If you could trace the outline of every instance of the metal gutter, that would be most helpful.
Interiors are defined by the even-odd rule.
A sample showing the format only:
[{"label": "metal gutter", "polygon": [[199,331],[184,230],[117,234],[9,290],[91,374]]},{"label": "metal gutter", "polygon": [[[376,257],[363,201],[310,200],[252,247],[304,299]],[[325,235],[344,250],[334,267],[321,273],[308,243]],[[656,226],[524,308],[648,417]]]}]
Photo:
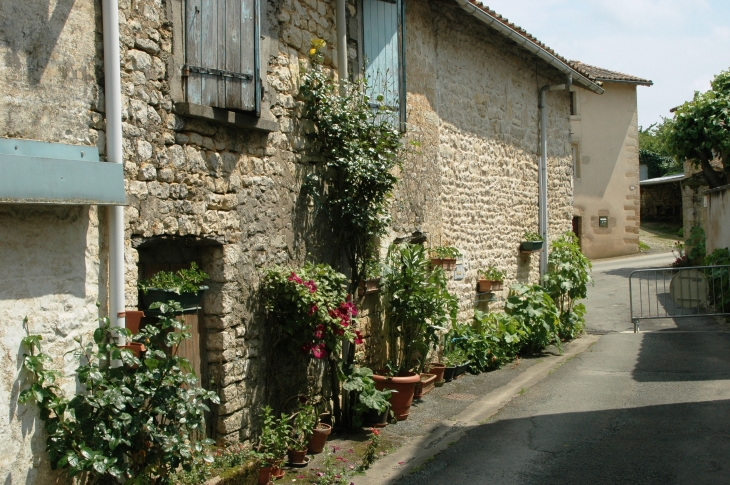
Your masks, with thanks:
[{"label": "metal gutter", "polygon": [[337,0],[336,7],[336,25],[337,47],[337,61],[338,77],[341,83],[341,89],[344,81],[348,79],[347,37],[346,6],[345,0]]},{"label": "metal gutter", "polygon": [[596,81],[605,82],[625,84],[631,84],[647,86],[652,86],[654,85],[653,81],[645,82],[625,80],[620,80],[605,78],[598,78],[597,76]]},{"label": "metal gutter", "polygon": [[571,76],[575,83],[579,84],[583,87],[598,94],[602,94],[605,92],[600,86],[589,79],[578,71],[572,68],[554,55],[524,36],[487,13],[473,4],[468,0],[455,0],[465,11],[496,30],[501,34],[508,38],[562,72],[567,76]]}]

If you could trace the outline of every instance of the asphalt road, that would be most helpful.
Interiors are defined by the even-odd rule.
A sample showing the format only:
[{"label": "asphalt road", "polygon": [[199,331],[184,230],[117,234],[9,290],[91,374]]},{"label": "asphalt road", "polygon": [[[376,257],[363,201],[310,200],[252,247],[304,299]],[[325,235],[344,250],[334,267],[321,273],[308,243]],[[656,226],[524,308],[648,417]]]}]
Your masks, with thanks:
[{"label": "asphalt road", "polygon": [[602,334],[600,339],[587,351],[563,365],[541,382],[514,399],[488,422],[471,428],[465,436],[419,470],[396,483],[403,484],[663,484],[730,484],[730,335],[708,318],[658,320],[644,323],[640,334],[633,334],[628,309],[628,276],[633,268],[665,266],[672,260],[671,255],[663,254],[603,261],[594,265],[595,286],[589,291],[587,323],[589,332]]}]

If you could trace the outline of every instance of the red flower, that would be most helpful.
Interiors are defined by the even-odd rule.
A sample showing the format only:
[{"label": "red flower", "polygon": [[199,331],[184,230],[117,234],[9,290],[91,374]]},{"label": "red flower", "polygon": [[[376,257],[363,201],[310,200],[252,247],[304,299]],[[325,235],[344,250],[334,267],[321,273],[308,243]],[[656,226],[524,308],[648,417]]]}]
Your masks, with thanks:
[{"label": "red flower", "polygon": [[324,336],[325,328],[323,324],[319,324],[316,328],[314,333],[314,337],[317,339],[322,339]]},{"label": "red flower", "polygon": [[375,428],[371,428],[371,432],[376,436],[378,436],[380,434],[380,430]]},{"label": "red flower", "polygon": [[315,304],[313,304],[310,309],[308,313],[309,316],[311,316],[315,314],[318,310],[318,306]]},{"label": "red flower", "polygon": [[[317,287],[314,281],[313,280],[309,280],[308,282],[303,283],[303,285],[309,289],[310,293],[315,293],[317,289]],[[300,282],[301,284],[301,279]]]},{"label": "red flower", "polygon": [[302,279],[295,274],[297,273],[291,272],[290,276],[286,279],[288,279],[288,281],[293,281],[297,283],[298,284],[302,284]]},{"label": "red flower", "polygon": [[318,359],[322,359],[326,357],[327,353],[325,349],[325,345],[324,343],[320,343],[315,345],[311,348],[313,356]]},{"label": "red flower", "polygon": [[355,330],[355,338],[354,342],[356,345],[364,343],[363,342],[363,337],[360,331],[359,330]]}]

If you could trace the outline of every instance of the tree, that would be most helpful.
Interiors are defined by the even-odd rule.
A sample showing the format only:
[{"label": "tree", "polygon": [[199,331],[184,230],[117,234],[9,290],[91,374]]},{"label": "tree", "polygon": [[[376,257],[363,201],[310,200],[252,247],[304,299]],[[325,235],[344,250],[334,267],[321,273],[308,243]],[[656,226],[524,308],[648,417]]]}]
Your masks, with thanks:
[{"label": "tree", "polygon": [[[679,159],[685,159],[700,167],[711,188],[727,184],[730,167],[730,89],[730,69],[717,75],[711,83],[711,89],[704,93],[696,92],[692,101],[686,102],[676,110],[667,139],[667,147],[673,155]],[[711,162],[718,158],[722,163],[723,171],[717,171]]]}]

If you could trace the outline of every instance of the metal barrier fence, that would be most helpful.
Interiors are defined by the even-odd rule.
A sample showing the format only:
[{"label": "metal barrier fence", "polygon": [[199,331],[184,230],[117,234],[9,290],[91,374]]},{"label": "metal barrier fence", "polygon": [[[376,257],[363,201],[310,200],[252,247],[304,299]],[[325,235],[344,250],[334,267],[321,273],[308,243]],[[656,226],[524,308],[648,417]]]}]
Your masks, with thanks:
[{"label": "metal barrier fence", "polygon": [[730,265],[723,266],[701,266],[673,268],[660,268],[635,270],[630,274],[629,283],[631,319],[634,326],[634,332],[638,332],[640,320],[663,318],[677,318],[703,316],[730,316]]}]

